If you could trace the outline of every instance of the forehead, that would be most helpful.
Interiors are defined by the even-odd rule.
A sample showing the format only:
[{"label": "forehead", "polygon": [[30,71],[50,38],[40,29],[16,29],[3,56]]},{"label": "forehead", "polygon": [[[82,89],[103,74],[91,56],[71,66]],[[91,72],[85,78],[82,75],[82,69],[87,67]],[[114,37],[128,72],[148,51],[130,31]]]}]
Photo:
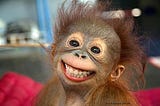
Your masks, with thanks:
[{"label": "forehead", "polygon": [[[78,39],[82,41],[85,40],[85,36],[83,32],[75,32],[71,34],[70,35],[68,38],[69,40],[69,38],[74,39]],[[90,40],[98,42],[102,42],[103,40],[103,38],[99,37],[89,37],[92,38],[87,41],[89,41]]]},{"label": "forehead", "polygon": [[116,33],[113,28],[108,25],[104,24],[99,22],[100,23],[94,22],[85,21],[81,21],[79,22],[78,22],[69,27],[69,30],[70,34],[77,32],[81,32],[82,34],[83,36],[84,34],[84,38],[102,38],[100,39],[114,38],[118,37]]}]

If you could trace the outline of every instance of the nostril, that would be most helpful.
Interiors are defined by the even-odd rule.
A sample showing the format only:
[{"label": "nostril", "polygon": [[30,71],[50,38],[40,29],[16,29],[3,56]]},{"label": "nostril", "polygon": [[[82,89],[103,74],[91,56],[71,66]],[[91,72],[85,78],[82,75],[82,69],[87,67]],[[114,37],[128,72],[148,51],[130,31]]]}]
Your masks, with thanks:
[{"label": "nostril", "polygon": [[85,59],[87,57],[83,55],[81,57]]},{"label": "nostril", "polygon": [[78,57],[79,57],[79,54],[77,53],[73,54]]},{"label": "nostril", "polygon": [[86,59],[87,57],[85,54],[74,52],[73,55],[79,58]]}]

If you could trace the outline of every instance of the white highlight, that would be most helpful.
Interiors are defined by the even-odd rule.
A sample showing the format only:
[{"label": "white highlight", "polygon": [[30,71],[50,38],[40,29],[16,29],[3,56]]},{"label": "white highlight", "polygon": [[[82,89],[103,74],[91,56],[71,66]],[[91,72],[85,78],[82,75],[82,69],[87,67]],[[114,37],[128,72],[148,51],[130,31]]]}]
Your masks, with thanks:
[{"label": "white highlight", "polygon": [[87,2],[92,5],[95,4],[96,0],[78,0],[83,3],[87,3]]},{"label": "white highlight", "polygon": [[124,18],[125,16],[125,11],[123,10],[119,10],[115,11],[103,12],[102,17],[109,18]]},{"label": "white highlight", "polygon": [[134,8],[134,10],[133,8],[131,12],[134,17],[139,17],[142,13],[140,9],[138,8]]},{"label": "white highlight", "polygon": [[40,34],[37,28],[36,27],[32,27],[31,32],[31,38],[35,40],[39,40],[40,36]]},{"label": "white highlight", "polygon": [[0,28],[4,28],[5,26],[4,20],[3,22],[0,18]]},{"label": "white highlight", "polygon": [[122,18],[126,15],[125,14],[124,10],[118,10],[116,11],[115,12],[115,18]]}]

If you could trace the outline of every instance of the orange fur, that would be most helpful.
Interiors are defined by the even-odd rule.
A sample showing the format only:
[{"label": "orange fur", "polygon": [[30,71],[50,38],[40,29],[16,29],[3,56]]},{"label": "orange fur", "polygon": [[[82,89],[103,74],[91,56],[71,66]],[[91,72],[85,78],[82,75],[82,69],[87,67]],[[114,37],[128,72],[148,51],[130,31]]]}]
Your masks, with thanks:
[{"label": "orange fur", "polygon": [[[128,17],[123,18],[111,19],[112,14],[108,15],[109,16],[104,17],[101,15],[103,12],[101,8],[100,10],[100,5],[92,7],[90,7],[86,4],[77,3],[75,4],[73,3],[65,9],[63,5],[58,12],[58,16],[54,31],[55,31],[55,40],[53,46],[53,50],[51,54],[54,60],[54,55],[56,51],[57,53],[58,44],[62,42],[61,41],[69,32],[70,27],[78,22],[79,23],[86,21],[90,21],[96,24],[101,25],[100,27],[107,25],[112,26],[115,31],[119,37],[121,41],[121,46],[120,59],[114,65],[121,64],[123,65],[127,68],[121,78],[117,81],[111,81],[111,79],[112,78],[108,77],[102,81],[104,82],[100,84],[93,89],[89,92],[85,99],[85,105],[88,106],[113,106],[114,104],[118,104],[118,106],[123,106],[127,104],[127,105],[132,106],[139,106],[138,102],[130,90],[137,87],[138,86],[143,85],[144,80],[143,79],[143,75],[145,64],[145,60],[143,51],[141,47],[134,31],[133,30],[133,20],[130,18],[126,18]],[[51,82],[48,83],[44,89],[40,94],[36,103],[37,106],[56,106],[56,103],[60,101],[56,99],[59,98],[63,98],[64,94],[65,94],[62,85],[61,85],[59,80],[55,74]],[[114,49],[116,50],[116,46]]]}]

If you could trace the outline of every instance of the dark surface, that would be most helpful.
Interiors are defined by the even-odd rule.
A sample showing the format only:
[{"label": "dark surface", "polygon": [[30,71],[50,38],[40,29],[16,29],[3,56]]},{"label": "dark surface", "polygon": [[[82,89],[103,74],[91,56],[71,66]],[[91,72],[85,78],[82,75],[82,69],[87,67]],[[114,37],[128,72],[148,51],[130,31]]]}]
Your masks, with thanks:
[{"label": "dark surface", "polygon": [[145,88],[153,88],[160,87],[160,69],[159,69],[155,67],[150,64],[148,64],[146,69],[145,72],[146,85]]},{"label": "dark surface", "polygon": [[45,52],[45,50],[41,48],[14,48],[10,49],[6,49],[4,50],[0,49],[0,76],[2,76],[5,72],[9,71],[13,71],[28,76],[37,81],[43,83],[47,81],[52,74],[51,66],[49,62],[49,60],[47,60],[47,52]]}]

